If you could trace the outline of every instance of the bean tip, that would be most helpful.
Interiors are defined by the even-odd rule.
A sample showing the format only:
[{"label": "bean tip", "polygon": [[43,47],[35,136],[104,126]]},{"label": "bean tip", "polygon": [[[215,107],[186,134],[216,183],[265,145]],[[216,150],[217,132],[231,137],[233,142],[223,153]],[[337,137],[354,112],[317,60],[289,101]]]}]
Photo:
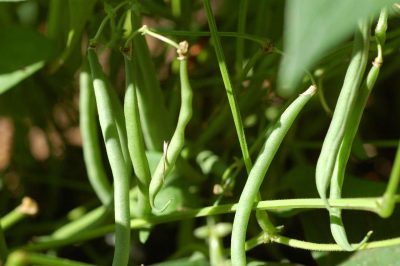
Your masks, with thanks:
[{"label": "bean tip", "polygon": [[318,88],[314,85],[311,85],[306,91],[299,95],[301,95],[305,96],[310,95],[314,95],[316,93],[317,89]]},{"label": "bean tip", "polygon": [[183,60],[187,58],[189,49],[189,45],[187,41],[183,41],[179,43],[179,48],[177,49],[178,59],[179,60]]}]

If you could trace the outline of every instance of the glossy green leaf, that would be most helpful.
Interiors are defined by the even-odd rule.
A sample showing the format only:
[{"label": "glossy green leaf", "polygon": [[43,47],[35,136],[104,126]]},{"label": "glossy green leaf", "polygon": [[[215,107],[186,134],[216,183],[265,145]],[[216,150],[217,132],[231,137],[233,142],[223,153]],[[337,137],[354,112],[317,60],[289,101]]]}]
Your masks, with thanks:
[{"label": "glossy green leaf", "polygon": [[52,44],[47,38],[32,30],[21,27],[13,26],[15,27],[0,28],[0,49],[1,53],[0,62],[0,94],[11,88],[43,67],[46,61],[50,59],[53,53]]},{"label": "glossy green leaf", "polygon": [[359,19],[364,17],[378,14],[381,8],[397,1],[393,0],[338,0],[334,1],[328,0],[288,0],[286,7],[284,37],[284,49],[285,55],[282,60],[279,72],[279,93],[283,96],[288,96],[293,95],[296,91],[296,87],[307,69],[312,68],[325,53],[346,38],[351,36]]}]

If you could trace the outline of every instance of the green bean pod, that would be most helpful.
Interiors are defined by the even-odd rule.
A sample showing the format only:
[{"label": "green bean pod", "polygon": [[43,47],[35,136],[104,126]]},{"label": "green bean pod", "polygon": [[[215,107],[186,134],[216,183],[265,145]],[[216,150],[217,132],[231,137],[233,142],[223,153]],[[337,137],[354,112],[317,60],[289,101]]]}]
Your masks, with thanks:
[{"label": "green bean pod", "polygon": [[82,138],[84,160],[88,175],[89,181],[97,196],[104,206],[110,201],[112,193],[111,186],[107,178],[101,157],[97,127],[96,106],[94,95],[92,80],[85,64],[82,69],[79,77],[80,93],[80,101],[79,105],[80,113],[80,126]]},{"label": "green bean pod", "polygon": [[187,62],[187,58],[181,58],[180,63],[180,71],[181,93],[181,105],[177,125],[170,142],[164,145],[164,153],[152,177],[149,188],[150,203],[153,209],[154,207],[154,199],[162,187],[165,178],[171,171],[184,145],[185,131],[186,127],[190,120],[192,115],[192,91],[188,77]]},{"label": "green bean pod", "polygon": [[129,183],[130,176],[129,171],[126,165],[120,142],[117,126],[116,124],[112,98],[107,80],[93,48],[88,48],[88,57],[93,79],[93,84],[96,100],[99,119],[107,154],[114,180],[114,195],[115,229],[115,248],[113,262],[112,266],[123,266],[128,264],[130,247],[130,226],[129,203]]},{"label": "green bean pod", "polygon": [[[369,72],[366,80],[361,89],[356,101],[354,110],[352,110],[349,120],[349,127],[347,128],[341,145],[339,151],[331,181],[330,188],[330,199],[337,199],[341,198],[341,194],[344,178],[346,166],[350,155],[352,145],[367,101],[371,91],[378,77],[380,68],[378,64],[373,64],[373,65]],[[332,234],[337,244],[339,244],[344,250],[351,251],[357,249],[367,241],[370,233],[358,244],[353,246],[348,242],[341,216],[341,209],[335,208],[330,208],[330,226]]]},{"label": "green bean pod", "polygon": [[135,70],[134,61],[124,54],[126,82],[126,90],[124,104],[125,121],[128,140],[128,147],[133,167],[138,180],[139,195],[138,196],[138,212],[140,216],[146,216],[151,213],[151,209],[149,199],[148,189],[151,179],[151,175],[148,161],[145,152],[145,148],[139,112],[137,94],[137,84],[135,81]]},{"label": "green bean pod", "polygon": [[245,241],[247,227],[253,204],[258,194],[259,189],[264,179],[266,173],[283,139],[299,113],[305,105],[315,93],[316,87],[312,86],[302,94],[284,111],[274,127],[270,135],[267,139],[249,175],[240,197],[234,219],[231,241],[231,253],[232,265],[237,266],[246,266]]},{"label": "green bean pod", "polygon": [[108,80],[106,81],[108,84],[109,92],[111,103],[113,107],[113,112],[116,125],[122,152],[125,164],[127,169],[129,173],[129,175],[131,175],[132,169],[132,164],[129,153],[127,135],[124,114],[124,110],[120,100],[115,90],[111,89],[111,85],[110,85]]},{"label": "green bean pod", "polygon": [[[140,86],[137,91],[139,107],[141,114],[142,127],[143,133],[147,147],[150,150],[162,151],[162,142],[172,133],[170,121],[165,120],[165,115],[167,111],[164,101],[164,96],[160,87],[154,65],[144,36],[138,34],[132,41],[133,45],[134,57],[132,60],[135,60],[137,64],[137,76]],[[131,11],[131,16],[132,30],[135,31],[142,27],[141,12],[141,3],[137,0],[132,0],[133,3]]]},{"label": "green bean pod", "polygon": [[353,47],[352,58],[346,74],[345,78],[328,131],[324,140],[316,168],[316,184],[319,195],[325,202],[328,209],[329,207],[326,194],[332,177],[337,156],[346,130],[349,124],[349,116],[354,107],[359,88],[364,74],[368,58],[369,44],[369,35],[370,29],[368,21],[364,20],[359,23],[355,36]]},{"label": "green bean pod", "polygon": [[[383,60],[382,59],[382,48],[385,40],[387,25],[387,10],[383,8],[375,31],[375,37],[377,41],[378,54],[374,61],[365,81],[362,86],[356,100],[354,108],[351,112],[349,119],[349,125],[345,133],[342,143],[340,147],[335,165],[334,172],[331,180],[330,191],[330,199],[337,199],[341,197],[342,186],[343,184],[346,166],[349,158],[353,141],[357,132],[366,103],[378,77]],[[332,234],[335,240],[344,250],[351,251],[359,248],[368,240],[369,236],[372,232],[369,232],[359,244],[355,245],[351,245],[348,240],[341,216],[341,209],[336,208],[332,208],[329,210],[330,214],[330,226]]]}]

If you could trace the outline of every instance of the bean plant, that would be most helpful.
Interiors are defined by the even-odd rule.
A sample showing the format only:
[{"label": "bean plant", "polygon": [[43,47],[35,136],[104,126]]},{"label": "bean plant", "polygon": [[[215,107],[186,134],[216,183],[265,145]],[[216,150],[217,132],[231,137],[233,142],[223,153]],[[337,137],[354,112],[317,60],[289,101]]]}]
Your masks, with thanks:
[{"label": "bean plant", "polygon": [[1,177],[0,212],[0,265],[11,266],[40,265],[156,265],[160,266],[179,265],[396,265],[400,245],[399,214],[397,209],[400,174],[399,117],[398,62],[400,5],[393,0],[285,0],[252,1],[114,0],[0,0],[0,173]]}]

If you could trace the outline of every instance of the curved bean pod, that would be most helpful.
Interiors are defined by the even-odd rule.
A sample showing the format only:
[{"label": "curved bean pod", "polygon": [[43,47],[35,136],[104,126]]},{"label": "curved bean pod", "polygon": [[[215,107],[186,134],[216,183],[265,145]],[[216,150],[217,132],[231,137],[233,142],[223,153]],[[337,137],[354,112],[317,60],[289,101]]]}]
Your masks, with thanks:
[{"label": "curved bean pod", "polygon": [[115,115],[109,88],[104,73],[93,48],[88,48],[88,57],[93,79],[93,84],[96,100],[99,119],[108,158],[111,168],[114,180],[114,200],[115,222],[115,248],[113,262],[112,266],[123,266],[128,264],[130,247],[130,225],[129,202],[129,182],[130,176],[129,171],[126,165],[120,142],[117,126],[115,120]]},{"label": "curved bean pod", "polygon": [[181,105],[177,125],[170,142],[165,146],[163,155],[152,177],[149,188],[150,203],[153,209],[154,207],[154,200],[157,194],[161,189],[165,179],[171,171],[177,159],[184,144],[184,135],[186,127],[190,120],[192,115],[192,91],[188,77],[187,64],[187,58],[181,58],[180,63],[180,71],[181,93]]},{"label": "curved bean pod", "polygon": [[[331,181],[330,188],[330,199],[339,199],[341,196],[342,186],[344,178],[347,162],[349,158],[353,141],[355,136],[369,95],[379,74],[379,67],[374,64],[369,72],[366,82],[363,85],[359,95],[358,95],[354,110],[351,114],[349,121],[349,126],[346,131],[341,145],[339,151]],[[347,239],[341,216],[341,210],[336,208],[330,208],[330,223],[331,231],[336,243],[340,245],[344,250],[351,251],[357,249],[367,241],[370,233],[357,245],[350,245]]]},{"label": "curved bean pod", "polygon": [[133,167],[138,180],[139,195],[138,196],[138,213],[142,216],[150,215],[151,209],[149,199],[148,189],[151,179],[151,175],[148,161],[145,152],[145,148],[139,112],[137,94],[137,84],[135,81],[135,70],[134,61],[128,58],[128,56],[124,54],[126,82],[126,90],[124,104],[125,121],[128,140],[128,147]]},{"label": "curved bean pod", "polygon": [[282,114],[280,118],[274,127],[270,135],[267,139],[249,175],[240,197],[234,219],[231,241],[231,253],[232,265],[237,266],[242,266],[246,265],[245,243],[246,231],[253,204],[258,194],[259,189],[264,179],[266,173],[282,141],[298,114],[315,93],[316,87],[312,85],[309,89],[299,96]]},{"label": "curved bean pod", "polygon": [[[343,140],[339,150],[330,186],[330,199],[339,199],[341,196],[342,187],[347,163],[349,158],[353,141],[358,129],[365,106],[369,96],[374,86],[378,76],[382,62],[382,47],[385,41],[386,30],[387,26],[387,13],[384,8],[381,13],[375,32],[375,36],[377,41],[378,51],[378,56],[374,61],[365,81],[362,86],[356,100],[354,108],[351,112],[349,119],[349,125],[345,132]],[[330,225],[331,231],[336,243],[344,249],[344,250],[351,251],[358,249],[367,241],[371,233],[370,231],[358,245],[351,245],[348,240],[341,216],[341,209],[336,208],[332,208],[329,210],[330,214]]]},{"label": "curved bean pod", "polygon": [[113,113],[115,122],[117,129],[120,144],[125,164],[127,169],[129,173],[129,175],[131,175],[132,169],[132,164],[128,148],[128,144],[126,128],[124,114],[124,110],[122,106],[121,102],[115,90],[111,89],[111,85],[110,85],[108,80],[106,80],[108,88],[109,88],[108,92],[109,92],[111,102],[113,109]]},{"label": "curved bean pod", "polygon": [[360,86],[367,63],[369,47],[369,22],[364,20],[359,23],[358,29],[356,33],[353,47],[352,58],[346,74],[345,78],[335,109],[332,120],[325,138],[323,144],[316,168],[316,184],[319,195],[325,202],[328,209],[329,207],[326,194],[332,177],[336,160],[345,132],[345,131],[349,124],[349,115],[354,106],[358,90]]},{"label": "curved bean pod", "polygon": [[80,100],[79,104],[80,114],[80,126],[82,138],[83,152],[84,160],[87,171],[89,181],[97,196],[104,206],[110,201],[112,193],[111,186],[107,178],[101,157],[98,134],[97,128],[96,105],[95,101],[92,81],[85,63],[81,71],[79,79],[80,93]]}]

